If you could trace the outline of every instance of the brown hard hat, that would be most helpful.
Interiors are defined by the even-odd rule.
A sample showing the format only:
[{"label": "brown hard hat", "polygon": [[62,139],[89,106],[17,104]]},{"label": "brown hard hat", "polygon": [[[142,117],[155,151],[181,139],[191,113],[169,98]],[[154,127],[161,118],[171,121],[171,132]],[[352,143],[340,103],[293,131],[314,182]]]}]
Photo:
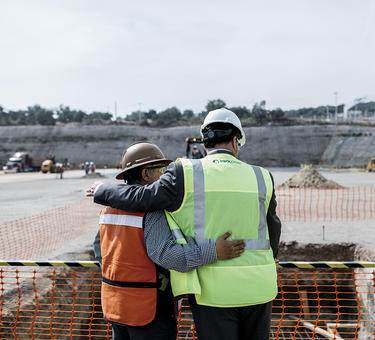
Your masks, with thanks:
[{"label": "brown hard hat", "polygon": [[116,179],[124,179],[126,176],[126,172],[130,170],[147,164],[158,163],[165,163],[166,166],[173,161],[167,160],[162,152],[159,147],[154,144],[149,143],[145,142],[139,142],[132,145],[125,150],[123,154],[122,161],[122,170],[116,177]]}]

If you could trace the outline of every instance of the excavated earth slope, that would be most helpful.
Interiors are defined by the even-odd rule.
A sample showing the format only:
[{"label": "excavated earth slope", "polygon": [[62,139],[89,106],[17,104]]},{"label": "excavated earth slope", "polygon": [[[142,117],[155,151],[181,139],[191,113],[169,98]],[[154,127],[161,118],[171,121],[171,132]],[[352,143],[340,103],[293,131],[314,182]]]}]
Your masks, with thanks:
[{"label": "excavated earth slope", "polygon": [[[199,126],[193,126],[162,128],[151,128],[136,126],[120,126],[116,125],[94,126],[61,125],[57,126],[28,126],[0,127],[0,165],[4,165],[9,156],[18,151],[29,151],[33,157],[44,158],[51,152],[55,153],[57,161],[68,158],[71,163],[79,163],[92,159],[99,167],[106,164],[113,165],[120,161],[123,150],[130,144],[136,141],[147,141],[155,143],[161,147],[167,157],[174,159],[185,155],[185,138],[189,136],[199,136]],[[245,128],[247,143],[241,150],[240,157],[244,161],[265,166],[298,166],[302,163],[307,164],[322,164],[347,167],[356,166],[364,166],[370,157],[374,156],[375,134],[375,127],[331,125],[323,126],[277,126]]]}]

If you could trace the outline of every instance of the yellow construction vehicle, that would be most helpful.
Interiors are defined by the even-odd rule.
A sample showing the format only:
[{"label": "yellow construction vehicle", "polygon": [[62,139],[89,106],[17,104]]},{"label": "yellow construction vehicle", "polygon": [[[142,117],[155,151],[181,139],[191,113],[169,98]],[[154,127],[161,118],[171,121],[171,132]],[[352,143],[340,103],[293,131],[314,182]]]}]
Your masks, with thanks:
[{"label": "yellow construction vehicle", "polygon": [[41,171],[44,173],[51,172],[49,173],[54,173],[56,168],[54,162],[52,160],[46,159],[48,160],[44,160],[41,166]]},{"label": "yellow construction vehicle", "polygon": [[375,157],[374,157],[370,159],[367,165],[366,170],[366,171],[371,172],[375,172]]}]

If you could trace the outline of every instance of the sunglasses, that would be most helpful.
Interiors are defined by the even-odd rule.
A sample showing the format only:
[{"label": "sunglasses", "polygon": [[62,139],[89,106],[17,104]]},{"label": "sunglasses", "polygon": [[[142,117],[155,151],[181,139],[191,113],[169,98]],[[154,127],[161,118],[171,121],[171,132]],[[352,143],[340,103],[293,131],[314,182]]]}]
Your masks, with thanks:
[{"label": "sunglasses", "polygon": [[158,169],[158,171],[162,174],[164,174],[166,170],[166,166],[151,166],[149,167],[145,167],[145,169]]}]

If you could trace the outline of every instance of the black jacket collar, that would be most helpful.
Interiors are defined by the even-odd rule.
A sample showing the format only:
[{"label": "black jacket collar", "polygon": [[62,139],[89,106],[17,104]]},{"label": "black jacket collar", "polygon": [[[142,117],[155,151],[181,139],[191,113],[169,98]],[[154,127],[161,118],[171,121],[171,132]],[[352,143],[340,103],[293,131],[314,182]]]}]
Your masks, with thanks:
[{"label": "black jacket collar", "polygon": [[224,153],[234,156],[234,154],[230,151],[226,149],[216,149],[214,150],[213,150],[207,153],[207,155],[210,155],[220,153]]}]

